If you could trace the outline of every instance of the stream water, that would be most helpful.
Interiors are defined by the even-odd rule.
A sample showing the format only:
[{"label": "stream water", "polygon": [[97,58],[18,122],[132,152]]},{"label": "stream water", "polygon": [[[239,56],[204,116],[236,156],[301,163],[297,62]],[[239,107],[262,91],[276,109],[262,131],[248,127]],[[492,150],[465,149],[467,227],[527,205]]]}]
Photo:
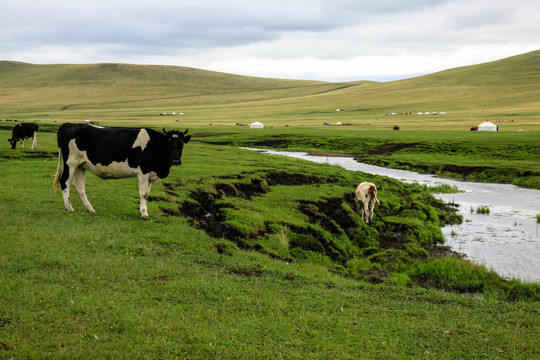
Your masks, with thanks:
[{"label": "stream water", "polygon": [[[442,229],[446,240],[446,244],[456,251],[466,255],[469,259],[487,266],[506,278],[516,278],[531,282],[540,281],[540,227],[535,216],[540,213],[540,190],[524,189],[512,185],[465,182],[447,179],[403,170],[391,169],[360,163],[349,157],[335,157],[313,156],[303,152],[289,152],[254,149],[248,149],[260,151],[264,153],[299,158],[319,163],[326,163],[340,166],[346,169],[391,177],[407,183],[418,183],[432,186],[447,184],[456,187],[463,192],[451,194],[434,194],[434,196],[446,202],[459,204],[459,212],[463,217],[463,223],[459,225],[447,226]],[[490,214],[479,214],[475,211],[480,207],[487,207]]]}]

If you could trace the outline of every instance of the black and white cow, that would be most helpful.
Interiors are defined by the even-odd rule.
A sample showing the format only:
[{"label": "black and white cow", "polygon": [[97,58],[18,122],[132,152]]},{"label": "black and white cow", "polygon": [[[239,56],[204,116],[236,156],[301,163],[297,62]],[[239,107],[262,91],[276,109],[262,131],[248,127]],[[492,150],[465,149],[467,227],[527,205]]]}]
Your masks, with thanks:
[{"label": "black and white cow", "polygon": [[187,132],[169,131],[158,132],[152,129],[118,128],[106,128],[89,125],[67,123],[60,126],[57,135],[59,151],[59,161],[53,186],[57,190],[60,183],[66,211],[74,212],[70,198],[70,187],[72,183],[87,211],[93,213],[95,212],[87,198],[85,190],[86,169],[102,179],[114,179],[132,177],[138,177],[141,218],[148,218],[147,201],[150,191],[151,185],[168,176],[172,165],[180,165],[183,147],[192,137]]},{"label": "black and white cow", "polygon": [[32,149],[36,149],[36,143],[38,127],[37,123],[19,123],[14,126],[12,133],[12,138],[7,140],[10,142],[12,149],[15,149],[17,141],[21,141],[21,148],[24,148],[24,140],[28,138],[33,137]]}]

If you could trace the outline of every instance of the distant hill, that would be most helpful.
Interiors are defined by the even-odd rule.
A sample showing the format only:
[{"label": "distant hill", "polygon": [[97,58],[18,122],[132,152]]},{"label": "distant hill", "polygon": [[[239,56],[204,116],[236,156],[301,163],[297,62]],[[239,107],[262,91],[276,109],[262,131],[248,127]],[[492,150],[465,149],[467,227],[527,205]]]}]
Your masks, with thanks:
[{"label": "distant hill", "polygon": [[312,81],[279,80],[236,75],[178,66],[139,65],[106,63],[100,64],[78,65],[38,65],[18,62],[0,61],[0,70],[1,86],[12,85],[19,87],[37,87],[46,85],[79,87],[98,86],[111,86],[127,88],[135,84],[147,87],[152,89],[159,88],[172,92],[189,93],[196,91],[202,93],[212,93],[220,91],[235,91],[241,88],[258,89],[265,88],[269,89],[287,86],[308,86],[317,83]]},{"label": "distant hill", "polygon": [[510,116],[516,116],[529,123],[540,117],[540,50],[484,64],[462,67],[413,78],[389,82],[360,81],[336,83],[316,81],[273,79],[243,76],[177,66],[113,64],[65,65],[40,65],[0,60],[0,118],[11,117],[26,119],[95,117],[143,121],[143,117],[169,109],[190,111],[192,121],[239,122],[257,119],[280,122],[318,123],[337,109],[346,110],[340,113],[342,121],[359,122],[380,117],[387,113],[408,113],[443,111],[467,121],[485,118],[506,119]]}]

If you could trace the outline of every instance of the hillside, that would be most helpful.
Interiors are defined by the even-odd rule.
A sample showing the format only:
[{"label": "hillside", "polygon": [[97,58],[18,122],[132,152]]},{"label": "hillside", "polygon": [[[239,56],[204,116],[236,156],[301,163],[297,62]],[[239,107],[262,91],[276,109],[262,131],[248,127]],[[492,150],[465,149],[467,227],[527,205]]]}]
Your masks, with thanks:
[{"label": "hillside", "polygon": [[[36,121],[46,120],[52,117],[59,120],[88,118],[105,121],[124,122],[146,122],[161,112],[183,111],[191,116],[182,119],[192,124],[231,124],[260,120],[273,125],[321,125],[325,121],[386,126],[397,121],[404,122],[411,127],[424,127],[426,123],[435,128],[441,127],[460,128],[485,120],[504,122],[534,130],[538,125],[537,119],[540,113],[540,50],[505,59],[478,65],[457,68],[410,79],[382,83],[365,81],[343,83],[259,78],[228,74],[184,67],[117,64],[67,65],[38,65],[5,61],[0,63],[0,118],[13,118]],[[427,111],[445,111],[448,115],[440,119],[436,125],[426,121],[426,117],[388,118],[387,113],[415,114]],[[336,108],[345,110],[336,115]]]},{"label": "hillside", "polygon": [[[195,93],[207,95],[222,92],[233,92],[253,90],[311,86],[321,82],[270,79],[242,76],[209,71],[186,67],[119,64],[108,63],[84,65],[37,65],[25,63],[4,61],[0,63],[0,73],[3,87],[10,85],[20,89],[26,89],[48,86],[65,86],[75,89],[94,86],[101,87],[115,87],[124,91],[130,91],[130,87],[136,84],[143,88],[142,94],[155,91],[159,89],[165,93],[173,93],[179,96],[185,96]],[[122,96],[123,92],[117,95]]]},{"label": "hillside", "polygon": [[[398,122],[402,125],[413,125],[424,128],[451,127],[459,126],[468,129],[468,125],[486,121],[506,123],[511,122],[520,127],[539,125],[540,107],[540,50],[529,53],[488,63],[452,69],[419,77],[397,81],[371,84],[370,86],[354,86],[339,92],[329,93],[322,97],[318,97],[318,105],[331,110],[338,104],[347,110],[357,111],[346,117],[343,113],[344,122],[367,121],[373,125],[378,121]],[[418,112],[440,112],[445,111],[447,116],[438,116],[437,121],[433,123],[433,117],[417,116]],[[406,114],[411,112],[413,117],[384,117],[388,113]]]},{"label": "hillside", "polygon": [[246,97],[248,93],[280,90],[285,91],[292,89],[301,94],[303,89],[311,87],[317,88],[320,82],[279,80],[239,76],[184,67],[164,66],[151,66],[120,64],[64,65],[39,65],[11,62],[1,62],[0,67],[1,89],[4,103],[17,107],[24,106],[24,99],[31,97],[33,102],[37,102],[43,106],[52,105],[58,103],[67,106],[74,104],[84,107],[100,104],[116,103],[119,108],[130,102],[155,102],[186,98],[206,97],[210,99],[215,95],[231,94],[240,99]]}]

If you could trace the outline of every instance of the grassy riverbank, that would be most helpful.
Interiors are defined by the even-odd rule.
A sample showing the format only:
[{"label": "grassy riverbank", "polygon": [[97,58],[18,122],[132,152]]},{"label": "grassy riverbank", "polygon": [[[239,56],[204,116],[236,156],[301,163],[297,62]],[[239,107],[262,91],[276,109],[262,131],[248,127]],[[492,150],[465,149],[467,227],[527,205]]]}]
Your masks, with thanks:
[{"label": "grassy riverbank", "polygon": [[[472,358],[529,358],[538,356],[539,285],[504,280],[481,266],[473,265],[436,247],[442,240],[440,225],[459,220],[451,209],[431,197],[425,189],[384,178],[298,160],[263,155],[234,147],[205,144],[196,138],[185,147],[183,166],[174,168],[170,177],[153,187],[149,205],[150,221],[139,219],[136,179],[103,181],[90,174],[87,178],[87,194],[97,213],[88,215],[72,191],[75,214],[64,212],[61,196],[55,196],[51,186],[57,162],[54,132],[43,132],[38,139],[39,151],[1,149],[0,158],[3,180],[0,196],[0,225],[3,230],[0,245],[0,356],[8,358],[210,358],[254,358],[283,356],[289,358]],[[355,185],[367,179],[378,184],[381,206],[376,210],[373,227],[362,223],[351,197]]]},{"label": "grassy riverbank", "polygon": [[237,131],[204,138],[204,142],[241,146],[312,152],[332,152],[353,156],[359,161],[374,165],[411,170],[470,181],[508,183],[523,187],[540,189],[540,171],[537,166],[540,162],[540,132],[525,132],[489,133],[438,131],[434,132],[422,131],[380,131],[360,130],[353,127],[342,129],[334,127],[325,129],[270,129],[262,131]]}]

